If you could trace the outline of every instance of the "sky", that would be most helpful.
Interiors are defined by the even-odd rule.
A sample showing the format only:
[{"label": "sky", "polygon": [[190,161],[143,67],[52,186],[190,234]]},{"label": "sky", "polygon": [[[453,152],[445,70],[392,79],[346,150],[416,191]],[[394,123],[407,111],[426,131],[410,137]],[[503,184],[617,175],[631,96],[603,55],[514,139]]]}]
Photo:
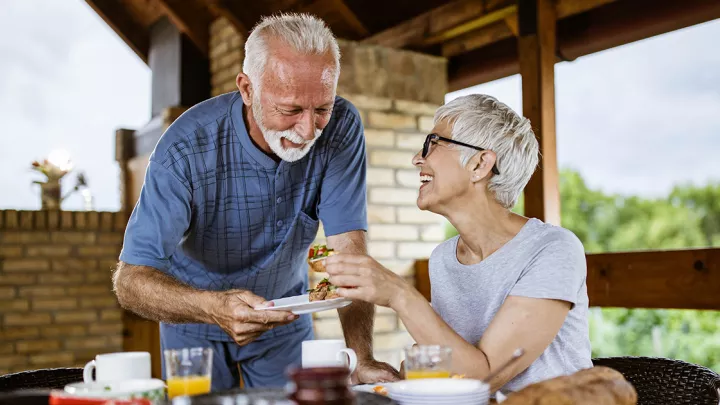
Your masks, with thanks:
[{"label": "sky", "polygon": [[[95,199],[95,209],[116,211],[120,208],[118,164],[114,160],[115,129],[122,127],[141,128],[150,119],[150,70],[83,0],[0,0],[0,136],[0,208],[40,209],[39,187],[31,183],[43,177],[29,170],[32,160],[45,158],[53,149],[65,149],[71,155],[76,171],[67,175],[63,185],[66,190],[75,186],[75,173],[84,172]],[[73,195],[64,202],[63,209],[82,209],[83,201],[80,195]]]},{"label": "sky", "polygon": [[[54,149],[65,149],[71,154],[76,170],[64,180],[65,189],[73,187],[77,171],[85,173],[98,210],[118,210],[120,205],[118,167],[114,159],[114,133],[117,128],[140,129],[150,118],[150,70],[82,0],[0,0],[0,160],[0,209],[36,209],[40,207],[39,190],[32,182],[41,178],[29,170],[31,160],[44,158]],[[577,169],[592,187],[610,193],[631,194],[653,197],[666,195],[674,185],[689,182],[700,185],[720,178],[720,54],[717,41],[720,36],[720,19],[710,22],[556,65],[556,98],[558,158],[560,167]],[[468,92],[491,94],[521,113],[521,79],[517,75],[448,95],[448,100]],[[64,201],[63,210],[83,209],[82,197],[75,195]]]}]

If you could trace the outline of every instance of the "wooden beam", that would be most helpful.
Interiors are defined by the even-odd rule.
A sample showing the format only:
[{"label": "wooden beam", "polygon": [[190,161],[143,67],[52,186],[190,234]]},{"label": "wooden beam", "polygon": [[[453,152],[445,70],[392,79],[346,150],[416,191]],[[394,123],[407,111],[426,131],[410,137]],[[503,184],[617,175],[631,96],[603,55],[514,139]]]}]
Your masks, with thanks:
[{"label": "wooden beam", "polygon": [[478,49],[450,58],[448,65],[448,90],[452,92],[512,75],[519,72],[517,37],[511,37]]},{"label": "wooden beam", "polygon": [[681,2],[673,0],[634,0],[632,1],[618,1],[583,15],[579,15],[558,26],[558,34],[562,39],[559,44],[561,55],[570,60],[591,53],[597,52],[622,45],[720,18],[720,0],[685,0]]},{"label": "wooden beam", "polygon": [[[557,26],[558,42],[558,53],[565,60],[572,60],[579,57],[709,21],[720,18],[720,2],[713,0],[687,0],[683,2],[672,0],[635,0],[631,1],[615,1],[584,13],[576,14],[559,21]],[[466,49],[465,53],[451,58],[448,65],[449,91],[455,91],[519,73],[517,44],[514,38],[508,38],[475,50]]]},{"label": "wooden beam", "polygon": [[525,216],[537,218],[551,224],[560,225],[560,206],[559,177],[556,148],[555,117],[554,67],[556,60],[556,21],[553,0],[519,0],[519,24],[520,36],[518,44],[520,68],[522,79],[523,113],[530,121],[540,146],[540,164],[524,190],[525,202]]},{"label": "wooden beam", "polygon": [[165,11],[172,22],[180,31],[187,35],[203,55],[207,56],[209,47],[209,27],[213,20],[213,16],[207,8],[196,2],[185,0],[156,0]]},{"label": "wooden beam", "polygon": [[[587,284],[590,306],[601,307],[701,309],[699,310],[720,310],[720,248],[702,249],[591,254],[586,255],[587,267]],[[415,262],[415,287],[430,301],[431,293],[428,260],[424,259]]]},{"label": "wooden beam", "polygon": [[305,0],[299,2],[291,7],[290,11],[315,15],[324,20],[332,30],[336,36],[350,40],[357,40],[368,37],[370,33],[363,23],[346,3],[344,0]]},{"label": "wooden beam", "polygon": [[150,43],[150,38],[148,30],[135,20],[132,16],[119,0],[86,0],[86,2],[115,32],[136,54],[143,62],[147,63]]},{"label": "wooden beam", "polygon": [[345,22],[362,38],[367,37],[370,33],[363,23],[359,20],[357,16],[349,7],[344,0],[329,0],[332,4],[332,8],[338,12],[342,17]]},{"label": "wooden beam", "polygon": [[[519,29],[515,5],[493,12],[498,16],[503,17],[492,21],[493,23],[483,25],[475,29],[460,37],[444,42],[442,46],[442,55],[446,57],[453,57],[500,41],[510,37],[519,35]],[[556,10],[557,19],[568,17],[593,9],[617,0],[558,0],[555,6]],[[494,22],[503,20],[505,24]]]},{"label": "wooden beam", "polygon": [[599,7],[619,0],[557,0],[556,5],[557,20],[561,19],[597,8]]},{"label": "wooden beam", "polygon": [[372,36],[363,41],[364,43],[399,48],[424,45],[426,40],[430,39],[470,21],[479,18],[491,12],[513,4],[513,0],[490,0],[486,1],[472,0],[456,0],[413,18]]},{"label": "wooden beam", "polygon": [[478,17],[470,20],[457,26],[444,31],[425,39],[423,42],[424,45],[432,45],[448,41],[473,31],[490,26],[499,22],[502,22],[505,18],[516,15],[517,11],[517,5],[512,5],[501,9],[485,13]]},{"label": "wooden beam", "polygon": [[[494,23],[481,29],[474,31],[455,39],[446,42],[442,44],[441,49],[442,56],[449,58],[455,56],[460,55],[469,51],[483,47],[499,41],[503,39],[515,36],[510,26],[503,20]],[[513,13],[512,20],[517,20],[517,16]]]},{"label": "wooden beam", "polygon": [[126,129],[118,129],[116,132],[115,158],[120,170],[120,181],[121,207],[120,211],[129,214],[135,204],[130,199],[130,193],[128,187],[130,181],[129,176],[129,171],[127,165],[129,160],[135,156],[134,143],[134,130]]},{"label": "wooden beam", "polygon": [[517,15],[513,15],[511,16],[507,16],[504,20],[506,24],[514,36],[519,36],[519,29]]},{"label": "wooden beam", "polygon": [[[442,56],[450,57],[485,46],[519,33],[516,20],[517,7],[510,1],[497,0],[489,2],[474,0],[457,0],[416,17],[375,35],[362,42],[400,48],[407,47],[428,46],[444,42]],[[557,0],[556,7],[558,19],[574,15],[618,0]],[[509,20],[504,26],[495,22]]]},{"label": "wooden beam", "polygon": [[[241,2],[225,0],[204,0],[206,4],[213,13],[228,20],[235,29],[239,33],[245,38],[248,36],[249,32],[257,21],[257,18],[248,15],[248,11]],[[254,2],[245,2],[244,5],[254,5]]]},{"label": "wooden beam", "polygon": [[587,255],[588,271],[588,294],[591,306],[639,308],[668,308],[720,310],[720,248],[710,249],[637,252]]}]

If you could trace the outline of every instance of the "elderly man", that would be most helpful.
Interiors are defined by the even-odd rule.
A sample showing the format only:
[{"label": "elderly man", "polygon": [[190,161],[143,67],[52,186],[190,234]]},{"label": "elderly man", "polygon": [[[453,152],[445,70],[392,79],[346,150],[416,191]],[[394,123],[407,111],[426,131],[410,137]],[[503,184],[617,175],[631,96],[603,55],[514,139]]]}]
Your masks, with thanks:
[{"label": "elderly man", "polygon": [[[150,159],[141,195],[129,221],[114,283],[121,306],[160,323],[162,349],[205,346],[214,348],[212,390],[235,387],[282,386],[286,383],[285,369],[301,361],[301,342],[313,338],[311,316],[296,316],[289,312],[255,310],[272,299],[304,294],[308,286],[307,252],[322,220],[329,247],[341,252],[365,254],[366,206],[365,149],[361,119],[353,105],[335,94],[340,71],[338,43],[324,23],[314,17],[293,14],[263,19],[246,40],[243,70],[237,77],[238,92],[222,95],[194,106],[175,121],[160,140]],[[363,383],[397,379],[397,372],[389,365],[375,361],[372,354],[373,304],[355,303],[339,311],[348,346],[357,351],[359,363],[353,379]]]}]

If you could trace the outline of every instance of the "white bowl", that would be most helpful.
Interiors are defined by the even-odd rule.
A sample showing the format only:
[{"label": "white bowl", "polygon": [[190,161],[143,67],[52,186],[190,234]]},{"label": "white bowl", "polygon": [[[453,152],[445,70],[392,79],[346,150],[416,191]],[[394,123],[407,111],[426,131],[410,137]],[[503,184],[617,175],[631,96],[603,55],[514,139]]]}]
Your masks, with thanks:
[{"label": "white bowl", "polygon": [[390,395],[411,396],[415,397],[422,396],[471,396],[479,394],[486,394],[489,390],[489,385],[478,380],[464,379],[419,379],[415,380],[406,380],[398,382],[387,388]]}]

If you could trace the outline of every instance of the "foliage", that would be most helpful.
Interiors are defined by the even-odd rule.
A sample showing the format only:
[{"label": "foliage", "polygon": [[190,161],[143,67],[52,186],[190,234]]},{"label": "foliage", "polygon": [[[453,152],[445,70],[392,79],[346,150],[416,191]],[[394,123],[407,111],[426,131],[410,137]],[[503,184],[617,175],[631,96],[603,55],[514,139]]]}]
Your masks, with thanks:
[{"label": "foliage", "polygon": [[[588,253],[656,249],[675,249],[720,246],[720,182],[700,187],[689,185],[676,186],[667,198],[645,198],[634,196],[609,195],[589,188],[579,173],[571,170],[562,170],[560,182],[562,214],[562,225],[575,233],[583,243]],[[593,356],[602,357],[623,355],[642,356],[658,356],[681,359],[720,371],[720,311],[660,310],[613,308],[591,308],[590,325]],[[447,231],[448,238],[458,233],[449,225]],[[522,197],[514,211],[523,213]]]}]

